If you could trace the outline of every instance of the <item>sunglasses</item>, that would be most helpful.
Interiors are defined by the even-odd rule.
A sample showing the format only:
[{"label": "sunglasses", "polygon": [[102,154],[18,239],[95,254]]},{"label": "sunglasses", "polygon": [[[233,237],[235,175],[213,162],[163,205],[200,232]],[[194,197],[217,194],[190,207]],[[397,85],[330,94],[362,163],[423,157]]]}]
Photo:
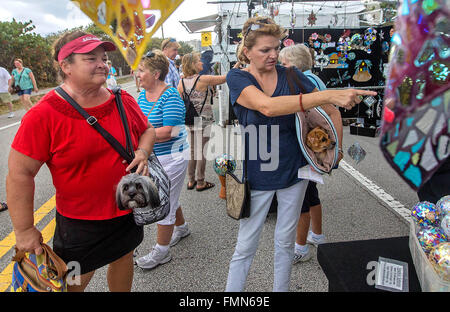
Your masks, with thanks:
[{"label": "sunglasses", "polygon": [[170,43],[176,42],[176,39],[172,38],[170,38],[164,45],[162,48],[163,51],[165,47]]},{"label": "sunglasses", "polygon": [[264,25],[271,24],[268,19],[264,19],[260,20],[255,23],[250,24],[250,25],[247,30],[244,36],[244,38],[247,37],[250,31],[260,29]]},{"label": "sunglasses", "polygon": [[146,58],[151,58],[155,56],[156,55],[153,51],[149,51],[148,53],[143,56]]}]

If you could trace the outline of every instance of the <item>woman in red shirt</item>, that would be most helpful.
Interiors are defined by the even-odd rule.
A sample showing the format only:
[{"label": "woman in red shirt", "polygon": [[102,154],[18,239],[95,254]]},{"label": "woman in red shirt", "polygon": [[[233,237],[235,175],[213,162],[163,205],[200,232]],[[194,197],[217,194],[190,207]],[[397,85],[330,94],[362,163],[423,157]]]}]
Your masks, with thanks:
[{"label": "woman in red shirt", "polygon": [[[122,177],[137,165],[137,173],[148,174],[147,157],[152,151],[155,138],[154,128],[150,125],[132,96],[122,90],[122,100],[126,113],[136,158],[127,166],[120,156],[98,132],[67,102],[56,91],[51,91],[23,117],[20,127],[14,139],[9,157],[9,172],[7,178],[7,202],[16,237],[16,245],[19,250],[41,254],[42,235],[33,224],[34,178],[44,163],[49,167],[56,192],[56,225],[53,249],[65,262],[76,261],[80,264],[81,285],[68,285],[68,291],[84,291],[96,269],[108,264],[108,284],[111,291],[130,291],[133,277],[133,251],[143,240],[143,228],[135,225],[131,210],[119,211],[115,199],[115,188]],[[126,143],[124,130],[113,93],[103,87],[108,73],[106,51],[114,50],[115,46],[109,42],[103,42],[94,36],[80,31],[64,34],[55,44],[55,59],[59,65],[63,83],[61,87],[103,127],[125,147]]]}]

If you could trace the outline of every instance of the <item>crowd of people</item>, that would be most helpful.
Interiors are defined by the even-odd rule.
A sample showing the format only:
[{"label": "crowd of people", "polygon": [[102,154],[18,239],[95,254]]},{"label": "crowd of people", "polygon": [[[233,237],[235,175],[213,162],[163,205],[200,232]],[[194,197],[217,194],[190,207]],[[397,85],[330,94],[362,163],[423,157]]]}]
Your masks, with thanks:
[{"label": "crowd of people", "polygon": [[[107,281],[110,291],[131,291],[134,265],[149,270],[172,260],[170,248],[192,233],[183,213],[180,195],[184,188],[201,192],[215,187],[214,183],[206,180],[204,151],[208,143],[214,118],[210,101],[212,89],[221,84],[228,83],[232,107],[241,125],[249,126],[279,127],[280,160],[275,171],[263,171],[261,155],[246,162],[249,183],[251,187],[251,217],[241,219],[235,248],[229,267],[225,291],[243,291],[273,197],[278,199],[276,228],[274,235],[274,291],[288,291],[292,265],[312,258],[309,244],[316,245],[326,242],[322,227],[322,208],[316,184],[298,177],[297,170],[307,164],[297,141],[294,113],[321,106],[331,118],[337,130],[339,142],[339,161],[343,158],[341,116],[336,106],[350,109],[361,102],[361,96],[376,95],[375,92],[351,89],[341,90],[326,90],[324,83],[311,72],[312,58],[307,46],[297,44],[280,50],[280,42],[286,31],[269,18],[255,17],[247,20],[242,29],[243,36],[238,52],[238,63],[225,75],[199,75],[203,68],[199,53],[186,54],[178,61],[179,43],[171,37],[163,41],[161,47],[146,54],[133,74],[139,94],[137,100],[122,89],[121,95],[130,129],[135,158],[129,165],[99,136],[75,109],[54,90],[45,95],[24,117],[11,147],[7,185],[7,202],[19,250],[41,254],[42,235],[33,223],[34,178],[44,163],[50,170],[56,191],[56,226],[53,249],[65,262],[78,261],[81,265],[81,285],[69,285],[69,291],[84,291],[97,268],[108,265]],[[54,58],[63,81],[62,88],[124,146],[126,142],[117,115],[116,99],[110,88],[114,87],[116,71],[107,60],[107,52],[115,49],[114,45],[80,31],[67,33],[54,44]],[[157,224],[156,245],[150,250],[134,252],[145,238],[142,227],[136,226],[130,210],[119,210],[114,200],[115,185],[135,166],[138,173],[147,174],[147,158],[154,151],[170,179],[170,213]],[[17,58],[12,76],[0,69],[1,82],[8,81],[8,89],[19,85],[22,104],[29,110],[29,95],[38,89],[32,72]],[[184,95],[189,97],[201,119],[200,125],[186,125]],[[292,95],[286,77],[287,67],[292,66],[305,90]],[[0,98],[3,103],[9,103],[3,87]],[[249,156],[249,146],[244,145],[245,155]],[[267,144],[271,145],[271,136],[267,136]]]}]

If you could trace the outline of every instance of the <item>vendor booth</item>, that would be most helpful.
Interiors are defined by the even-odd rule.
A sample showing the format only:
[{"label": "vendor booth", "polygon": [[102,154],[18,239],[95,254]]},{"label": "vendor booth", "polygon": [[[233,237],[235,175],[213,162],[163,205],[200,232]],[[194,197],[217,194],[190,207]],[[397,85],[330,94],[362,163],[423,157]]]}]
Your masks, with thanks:
[{"label": "vendor booth", "polygon": [[[302,42],[314,50],[313,72],[321,78],[328,88],[356,87],[377,90],[378,96],[365,98],[363,103],[348,111],[341,108],[342,118],[358,118],[358,124],[351,126],[351,134],[375,136],[381,120],[383,92],[387,69],[388,55],[390,47],[392,20],[395,16],[395,10],[385,6],[381,9],[380,2],[346,1],[322,1],[318,2],[300,1],[210,1],[211,4],[218,4],[218,14],[192,20],[181,22],[189,32],[197,32],[207,29],[213,29],[216,34],[215,42],[211,48],[214,53],[213,62],[221,63],[221,72],[227,72],[236,60],[236,50],[240,40],[242,27],[249,15],[270,16],[279,24],[289,30],[289,37],[283,41],[283,46]],[[225,84],[219,92],[220,118],[220,125],[230,123],[234,116],[229,109],[228,92]]]}]

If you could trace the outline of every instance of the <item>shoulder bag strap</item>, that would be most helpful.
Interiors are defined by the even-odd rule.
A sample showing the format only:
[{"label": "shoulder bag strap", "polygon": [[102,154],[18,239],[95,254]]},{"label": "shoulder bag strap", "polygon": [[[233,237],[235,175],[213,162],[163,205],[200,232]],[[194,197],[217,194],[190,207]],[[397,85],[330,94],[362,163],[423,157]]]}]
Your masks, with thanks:
[{"label": "shoulder bag strap", "polygon": [[292,67],[288,67],[286,70],[287,81],[288,83],[291,95],[295,95],[296,93],[296,91],[294,85],[292,76],[294,75]]},{"label": "shoulder bag strap", "polygon": [[200,75],[198,75],[191,89],[189,94],[187,94],[184,82],[184,78],[182,78],[183,91],[188,97],[189,99],[191,95],[195,89],[197,83],[200,77]]},{"label": "shoulder bag strap", "polygon": [[21,85],[20,84],[21,78],[23,73],[25,69],[24,67],[20,74],[19,78],[17,82],[17,86]]},{"label": "shoulder bag strap", "polygon": [[297,74],[292,67],[288,67],[286,71],[287,71],[287,79],[289,86],[291,94],[292,95],[298,94],[295,89],[294,84],[295,83],[299,88],[301,93],[305,95],[306,91],[301,82]]},{"label": "shoulder bag strap", "polygon": [[83,108],[60,87],[58,87],[54,90],[59,94],[70,104],[86,119],[87,123],[100,133],[105,139],[119,154],[122,157],[129,163],[133,160],[133,156],[129,154],[121,144],[108,132],[99,124],[94,116],[90,116]]},{"label": "shoulder bag strap", "polygon": [[166,85],[166,86],[161,93],[158,98],[155,102],[154,104],[147,115],[147,119],[148,118],[154,108],[156,104],[164,93],[167,92],[165,91],[171,87],[168,85]]},{"label": "shoulder bag strap", "polygon": [[116,105],[118,109],[119,114],[121,118],[125,133],[126,141],[126,149],[127,153],[131,155],[134,160],[134,156],[135,158],[132,142],[127,119],[126,114],[124,109],[121,95],[121,91],[120,87],[116,87],[112,90],[115,96],[116,101]]},{"label": "shoulder bag strap", "polygon": [[199,115],[201,114],[205,105],[207,98],[209,94],[209,86],[206,91],[205,99],[204,100],[202,104],[201,111],[200,109]]}]

